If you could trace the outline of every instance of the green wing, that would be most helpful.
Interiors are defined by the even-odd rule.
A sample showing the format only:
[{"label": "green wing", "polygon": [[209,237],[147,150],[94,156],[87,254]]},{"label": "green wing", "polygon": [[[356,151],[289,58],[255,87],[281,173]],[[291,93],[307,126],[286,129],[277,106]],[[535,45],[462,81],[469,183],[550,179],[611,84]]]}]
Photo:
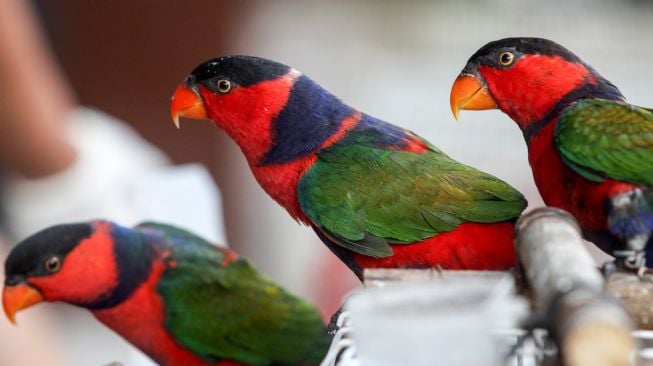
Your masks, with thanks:
[{"label": "green wing", "polygon": [[588,99],[576,103],[562,114],[555,131],[555,143],[563,159],[568,166],[587,179],[600,182],[607,178],[647,185],[653,185],[653,111],[631,105],[624,102],[595,99]]},{"label": "green wing", "polygon": [[[327,351],[330,340],[325,331],[321,317],[313,306],[293,295],[258,273],[245,259],[238,259],[224,266],[225,250],[212,246],[202,239],[195,240],[195,235],[170,226],[158,227],[165,234],[173,238],[185,237],[184,241],[178,241],[170,247],[171,254],[167,261],[173,260],[175,264],[166,269],[157,288],[165,303],[166,327],[178,342],[207,360],[228,359],[255,365],[294,365],[319,363]],[[156,229],[150,223],[145,228]]]},{"label": "green wing", "polygon": [[453,229],[465,222],[491,223],[517,218],[526,206],[525,198],[512,187],[497,178],[459,163],[435,149],[420,153],[391,150],[364,143],[335,144],[319,154],[317,162],[302,178],[298,186],[298,194],[301,207],[310,220],[336,243],[355,252],[374,257],[384,257],[393,255],[389,243],[396,244],[416,242]]}]

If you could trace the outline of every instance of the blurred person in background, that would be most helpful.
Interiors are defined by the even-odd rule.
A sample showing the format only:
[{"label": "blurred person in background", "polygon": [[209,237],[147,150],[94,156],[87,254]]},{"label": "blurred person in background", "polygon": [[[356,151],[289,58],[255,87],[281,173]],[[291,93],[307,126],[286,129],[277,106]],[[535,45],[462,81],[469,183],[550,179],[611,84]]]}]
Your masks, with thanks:
[{"label": "blurred person in background", "polygon": [[[197,2],[192,12],[175,26],[155,20],[174,19],[186,6],[169,4],[152,8],[148,5],[124,1],[94,6],[82,1],[64,1],[58,4],[4,0],[0,5],[0,167],[0,199],[2,232],[5,238],[0,245],[0,261],[4,262],[10,244],[52,224],[103,217],[129,225],[145,220],[172,222],[225,244],[219,196],[207,184],[203,172],[188,168],[178,173],[167,168],[169,155],[177,163],[200,162],[209,167],[216,178],[227,186],[238,186],[243,174],[228,179],[235,154],[223,153],[222,139],[209,124],[186,127],[181,133],[174,128],[168,114],[168,97],[178,79],[190,64],[227,52],[231,34],[238,32],[234,21],[214,22],[214,13],[245,16],[248,6],[234,3]],[[0,350],[0,364],[82,365],[107,363],[115,360],[131,365],[148,365],[152,362],[86,314],[65,306],[41,306],[28,317],[19,317],[19,329],[0,319]],[[281,278],[323,304],[323,313],[327,316],[340,305],[342,294],[352,286],[346,276],[342,286],[337,287],[340,270],[332,271],[329,253],[319,252],[313,256],[327,270],[330,284],[323,287],[335,289],[334,295],[310,284],[319,270],[300,277],[299,272],[312,266],[312,261],[301,258],[311,250],[304,247],[293,250],[294,257],[283,252],[298,243],[250,243],[244,246],[259,259],[257,265],[274,277]],[[83,105],[91,105],[119,116],[156,144],[157,149],[119,119]],[[239,196],[233,195],[226,200],[231,208],[242,205]],[[63,63],[63,72],[50,49],[48,38],[52,39],[55,52]],[[322,248],[310,232],[305,234],[306,241],[313,240],[317,249]],[[302,264],[298,272],[291,266],[293,257]],[[176,59],[170,58],[171,44],[179,55]],[[237,213],[231,222],[242,223]],[[296,223],[290,222],[285,225],[296,230]],[[40,353],[28,352],[37,345]],[[266,237],[263,232],[257,232],[259,240]],[[141,17],[146,13],[150,18],[146,23]],[[277,226],[273,219],[269,227]]]},{"label": "blurred person in background", "polygon": [[[198,167],[167,168],[168,158],[121,121],[97,110],[81,106],[71,86],[50,53],[34,12],[29,3],[21,0],[0,1],[0,170],[2,174],[0,197],[2,232],[0,259],[3,263],[9,249],[8,244],[53,224],[104,217],[129,225],[146,220],[161,220],[198,230],[210,238],[225,243],[216,188],[208,174]],[[10,327],[8,322],[0,320],[1,365],[27,365],[32,364],[63,365],[92,364],[117,360],[136,365],[150,365],[151,361],[86,314],[65,308],[53,310],[49,306],[28,319],[21,319],[21,328]],[[36,346],[41,352],[29,352]],[[160,205],[165,200],[167,207]]]},{"label": "blurred person in background", "polygon": [[[9,249],[7,234],[13,240],[24,237],[43,225],[69,218],[77,219],[85,214],[98,215],[115,215],[124,218],[132,213],[115,200],[116,190],[106,189],[117,182],[106,171],[94,165],[96,158],[102,166],[102,155],[116,156],[114,151],[100,151],[109,148],[104,140],[117,128],[113,136],[133,138],[132,145],[127,143],[133,163],[142,169],[146,166],[159,165],[165,161],[162,155],[126,130],[114,126],[115,122],[99,112],[80,108],[72,91],[50,54],[28,3],[20,0],[0,1],[0,169],[2,173],[2,191],[1,200],[3,233],[0,248],[0,258],[3,264]],[[23,321],[20,328],[12,327],[7,320],[0,321],[0,365],[72,365],[79,356],[66,348],[64,339],[70,339],[70,335],[59,336],[63,323],[51,315],[63,313],[45,310]],[[97,325],[90,322],[88,318],[69,317],[64,314],[65,320],[81,326],[80,331],[89,332],[88,336],[113,345],[114,356],[128,359],[133,351],[110,333],[95,332]]]}]

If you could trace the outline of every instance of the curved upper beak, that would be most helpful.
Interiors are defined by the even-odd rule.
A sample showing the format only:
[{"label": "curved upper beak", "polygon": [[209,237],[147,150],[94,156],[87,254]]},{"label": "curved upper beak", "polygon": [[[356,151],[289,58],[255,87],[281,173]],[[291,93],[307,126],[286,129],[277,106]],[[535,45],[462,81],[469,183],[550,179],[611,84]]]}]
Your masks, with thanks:
[{"label": "curved upper beak", "polygon": [[203,119],[207,118],[206,110],[201,98],[198,93],[194,88],[189,87],[186,83],[181,83],[176,89],[171,98],[171,116],[177,128],[179,128],[179,117],[183,117],[197,119]]},{"label": "curved upper beak", "polygon": [[474,76],[467,74],[461,74],[455,81],[452,87],[450,97],[450,103],[452,111],[456,120],[458,120],[458,114],[459,110],[477,110],[494,109],[498,107],[495,101],[490,95],[484,83]]},{"label": "curved upper beak", "polygon": [[16,313],[21,310],[29,307],[43,301],[43,298],[37,289],[25,283],[21,283],[11,286],[5,285],[2,296],[2,302],[5,314],[12,324],[16,325],[15,316]]}]

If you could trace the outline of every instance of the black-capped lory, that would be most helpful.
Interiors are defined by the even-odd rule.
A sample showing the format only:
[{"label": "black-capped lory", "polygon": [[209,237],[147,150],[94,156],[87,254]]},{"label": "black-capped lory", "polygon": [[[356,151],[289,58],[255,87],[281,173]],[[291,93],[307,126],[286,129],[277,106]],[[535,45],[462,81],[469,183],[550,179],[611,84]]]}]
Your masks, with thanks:
[{"label": "black-capped lory", "polygon": [[250,56],[225,56],[209,60],[199,65],[176,89],[171,102],[172,117],[177,125],[179,117],[207,118],[224,131],[239,145],[261,187],[296,220],[312,227],[324,243],[360,278],[363,269],[377,267],[440,267],[450,269],[480,269],[503,270],[514,265],[513,224],[527,204],[524,197],[508,184],[488,174],[457,162],[414,133],[366,114],[347,105],[302,73],[281,63]]},{"label": "black-capped lory", "polygon": [[473,110],[498,108],[514,120],[522,131],[528,147],[528,156],[536,184],[545,203],[570,211],[578,220],[587,238],[605,250],[621,256],[627,266],[637,267],[643,264],[642,254],[650,238],[653,225],[653,115],[651,110],[627,103],[618,88],[572,52],[553,41],[537,38],[509,38],[487,43],[471,57],[454,83],[451,93],[451,107],[456,117],[459,110],[468,109]]},{"label": "black-capped lory", "polygon": [[61,301],[89,309],[95,317],[162,365],[202,366],[207,365],[317,365],[326,353],[330,341],[320,316],[315,308],[261,275],[245,260],[229,249],[214,246],[194,234],[172,226],[147,222],[130,229],[107,221],[89,222],[54,226],[39,232],[19,243],[11,252],[5,264],[6,275],[2,302],[6,314],[13,323],[16,312],[43,301]]}]

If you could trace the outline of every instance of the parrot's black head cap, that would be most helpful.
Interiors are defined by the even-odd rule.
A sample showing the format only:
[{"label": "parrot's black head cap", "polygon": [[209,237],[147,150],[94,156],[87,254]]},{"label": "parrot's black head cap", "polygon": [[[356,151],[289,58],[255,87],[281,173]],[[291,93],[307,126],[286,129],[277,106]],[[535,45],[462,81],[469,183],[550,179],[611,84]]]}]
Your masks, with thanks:
[{"label": "parrot's black head cap", "polygon": [[8,285],[13,285],[24,277],[44,275],[50,274],[45,269],[43,264],[46,259],[56,256],[62,258],[71,251],[84,239],[90,237],[93,232],[93,227],[87,223],[79,223],[53,226],[38,232],[22,241],[12,250],[5,263],[5,273],[6,277],[5,282]]},{"label": "parrot's black head cap", "polygon": [[194,69],[188,77],[186,81],[187,85],[191,86],[195,83],[202,83],[210,87],[209,81],[219,79],[227,79],[239,86],[247,86],[254,85],[263,81],[276,79],[284,75],[290,71],[290,67],[280,63],[266,59],[252,56],[234,55],[236,56],[224,56],[211,59],[204,62]]},{"label": "parrot's black head cap", "polygon": [[[581,59],[569,50],[555,42],[544,38],[524,37],[515,37],[511,38],[506,38],[490,42],[483,46],[472,55],[468,61],[466,69],[474,68],[480,65],[485,65],[498,68],[501,67],[498,63],[499,55],[504,52],[508,51],[514,54],[516,58],[526,55],[533,55],[556,56],[571,63],[582,63]],[[462,70],[467,71],[472,74],[472,70]]]}]

